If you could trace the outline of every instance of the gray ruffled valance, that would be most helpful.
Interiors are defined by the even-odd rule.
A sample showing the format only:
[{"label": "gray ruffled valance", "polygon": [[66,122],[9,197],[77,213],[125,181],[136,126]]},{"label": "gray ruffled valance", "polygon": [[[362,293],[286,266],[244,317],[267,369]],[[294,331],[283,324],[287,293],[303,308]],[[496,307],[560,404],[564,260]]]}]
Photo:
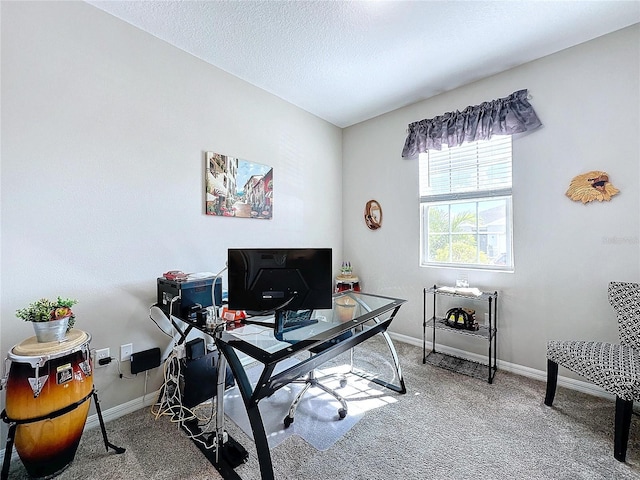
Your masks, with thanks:
[{"label": "gray ruffled valance", "polygon": [[402,154],[403,157],[411,159],[428,150],[433,149],[440,150],[443,143],[451,147],[460,145],[464,142],[470,142],[489,139],[494,135],[509,135],[525,132],[540,127],[541,123],[528,100],[528,91],[525,89],[514,92],[509,96],[466,108],[462,111],[449,112],[431,119],[426,119],[409,124],[407,137]]}]

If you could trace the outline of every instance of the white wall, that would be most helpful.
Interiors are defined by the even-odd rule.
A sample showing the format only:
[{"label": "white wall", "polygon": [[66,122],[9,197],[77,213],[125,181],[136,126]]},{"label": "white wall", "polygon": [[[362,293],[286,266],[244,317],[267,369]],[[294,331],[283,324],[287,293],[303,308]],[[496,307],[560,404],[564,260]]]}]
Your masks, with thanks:
[{"label": "white wall", "polygon": [[[499,320],[498,359],[544,371],[547,339],[617,339],[616,320],[606,298],[608,281],[640,281],[640,113],[640,29],[637,25],[345,129],[344,134],[344,258],[352,260],[366,290],[407,299],[392,327],[395,332],[422,339],[422,288],[434,284],[453,284],[460,273],[467,275],[471,286],[499,291]],[[544,127],[513,142],[513,194],[515,273],[495,273],[419,267],[418,163],[400,158],[408,123],[504,96],[523,88],[529,89],[533,105]],[[622,192],[610,202],[584,205],[570,201],[564,194],[572,177],[593,170],[608,171],[612,183]],[[380,201],[384,213],[382,228],[371,232],[365,227],[362,211],[370,198]],[[438,337],[447,345],[486,354],[487,343],[444,334]]]},{"label": "white wall", "polygon": [[[542,370],[547,338],[616,338],[615,320],[605,297],[609,280],[639,281],[640,265],[639,26],[635,26],[349,128],[343,131],[81,2],[2,2],[2,113],[0,242],[1,275],[0,346],[2,355],[32,333],[31,326],[15,318],[14,310],[41,296],[63,295],[78,298],[78,327],[92,333],[92,348],[110,347],[114,356],[122,343],[133,342],[135,351],[166,344],[167,340],[148,319],[148,307],[155,302],[155,277],[169,269],[217,271],[224,263],[228,246],[333,246],[335,263],[350,259],[366,291],[409,299],[391,328],[398,333],[421,339],[422,287],[436,283],[452,283],[460,272],[467,274],[472,285],[500,291],[499,359]],[[515,274],[418,268],[419,236],[417,163],[400,158],[408,123],[509,94],[526,87],[545,127],[514,142]],[[273,166],[276,191],[274,220],[262,221],[209,217],[204,214],[204,153],[207,149]],[[572,176],[594,169],[605,169],[622,193],[608,203],[581,206],[563,196]],[[120,380],[114,365],[97,371],[95,379],[104,409],[142,396],[144,379]],[[362,218],[365,202],[373,197],[381,203],[385,215],[382,229],[368,231]],[[441,337],[449,345],[483,352],[485,348],[456,337]],[[147,387],[148,392],[160,385],[157,371]]]},{"label": "white wall", "polygon": [[[2,2],[1,286],[0,346],[3,358],[12,346],[33,334],[31,325],[15,318],[14,311],[41,297],[69,296],[78,299],[76,326],[92,334],[91,348],[110,347],[112,356],[118,356],[120,344],[133,342],[134,352],[169,343],[148,317],[149,308],[156,300],[156,278],[169,269],[216,272],[224,267],[227,247],[318,246],[333,247],[336,274],[342,257],[341,197],[342,181],[341,130],[336,127],[191,56],[83,2]],[[210,150],[274,167],[274,219],[266,221],[205,216],[204,209],[204,152]],[[95,371],[95,382],[105,409],[143,396],[144,374],[133,380],[118,379],[116,364]],[[147,392],[160,386],[159,368],[150,379]]]}]

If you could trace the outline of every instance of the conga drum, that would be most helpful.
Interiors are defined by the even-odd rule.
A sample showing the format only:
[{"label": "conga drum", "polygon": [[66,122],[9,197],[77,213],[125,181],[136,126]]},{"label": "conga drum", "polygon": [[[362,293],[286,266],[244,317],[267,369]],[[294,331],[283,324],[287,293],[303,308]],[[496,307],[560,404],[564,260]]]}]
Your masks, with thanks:
[{"label": "conga drum", "polygon": [[359,277],[352,275],[338,275],[336,278],[336,284],[335,293],[351,290],[360,292]]},{"label": "conga drum", "polygon": [[67,333],[66,341],[38,343],[36,337],[31,337],[11,349],[6,360],[11,362],[6,385],[6,402],[5,409],[7,420],[17,424],[15,435],[15,448],[29,475],[37,478],[55,475],[65,469],[73,460],[86,422],[93,390],[92,369],[89,349],[90,335],[84,331],[73,329]]}]

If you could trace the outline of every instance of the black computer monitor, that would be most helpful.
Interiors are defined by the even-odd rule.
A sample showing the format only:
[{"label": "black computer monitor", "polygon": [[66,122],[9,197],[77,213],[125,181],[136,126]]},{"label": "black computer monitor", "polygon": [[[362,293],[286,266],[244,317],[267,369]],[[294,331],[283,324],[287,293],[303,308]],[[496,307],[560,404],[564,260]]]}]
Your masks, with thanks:
[{"label": "black computer monitor", "polygon": [[256,314],[264,314],[273,312],[310,310],[317,309],[328,309],[332,307],[333,280],[332,271],[332,248],[243,248],[228,250],[228,305],[231,310],[243,310]]}]

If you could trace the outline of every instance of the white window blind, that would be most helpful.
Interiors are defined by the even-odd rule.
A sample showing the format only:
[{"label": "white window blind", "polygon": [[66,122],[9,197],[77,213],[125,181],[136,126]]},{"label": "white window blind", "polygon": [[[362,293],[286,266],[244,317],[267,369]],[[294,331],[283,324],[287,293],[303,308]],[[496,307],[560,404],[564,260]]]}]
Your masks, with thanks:
[{"label": "white window blind", "polygon": [[512,226],[512,142],[512,136],[494,136],[491,140],[466,143],[452,148],[444,146],[442,150],[430,150],[419,156],[419,175],[421,214],[421,266],[446,266],[513,271]]},{"label": "white window blind", "polygon": [[481,141],[469,143],[450,149],[444,145],[441,151],[431,150],[420,155],[419,176],[421,202],[448,201],[460,200],[482,196],[498,196],[511,194],[512,178],[512,148],[511,136],[495,136],[489,141]]}]

